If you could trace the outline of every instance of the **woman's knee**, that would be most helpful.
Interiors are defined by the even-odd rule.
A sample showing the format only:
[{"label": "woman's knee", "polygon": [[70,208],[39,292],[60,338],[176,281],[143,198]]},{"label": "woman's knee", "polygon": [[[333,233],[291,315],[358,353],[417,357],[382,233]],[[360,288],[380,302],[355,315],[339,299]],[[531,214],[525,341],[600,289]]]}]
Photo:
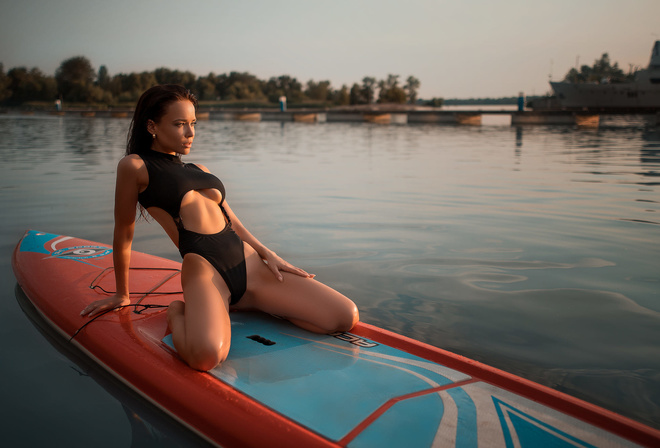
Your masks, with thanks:
[{"label": "woman's knee", "polygon": [[186,360],[190,367],[202,371],[209,371],[226,360],[228,353],[228,349],[222,349],[224,347],[216,348],[209,344],[205,346],[201,344],[198,344],[192,347]]},{"label": "woman's knee", "polygon": [[350,300],[348,300],[337,317],[336,324],[336,329],[333,331],[349,331],[356,325],[359,320],[359,312],[357,306]]},{"label": "woman's knee", "polygon": [[342,332],[350,331],[359,320],[359,312],[357,306],[347,298],[346,302],[341,304],[325,315],[325,318],[321,325],[326,331],[327,333]]}]

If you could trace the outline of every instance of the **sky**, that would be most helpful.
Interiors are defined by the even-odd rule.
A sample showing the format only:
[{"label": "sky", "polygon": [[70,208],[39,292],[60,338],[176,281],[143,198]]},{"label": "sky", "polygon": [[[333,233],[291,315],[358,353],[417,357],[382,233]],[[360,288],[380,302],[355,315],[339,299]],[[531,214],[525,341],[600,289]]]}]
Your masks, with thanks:
[{"label": "sky", "polygon": [[419,98],[476,98],[517,96],[521,91],[528,95],[543,95],[549,91],[548,79],[559,80],[577,63],[590,65],[605,52],[627,72],[630,65],[647,67],[653,42],[660,39],[660,1],[656,0],[361,0],[183,0],[0,0],[0,59],[5,71],[17,66],[34,67],[51,76],[66,58],[85,55],[96,69],[105,64],[110,74],[150,71],[162,67],[192,72],[197,75],[248,72],[262,79],[288,74],[301,82],[329,80],[334,88],[361,82],[365,75],[384,80],[389,74],[398,75],[402,85],[410,75],[420,80]]}]

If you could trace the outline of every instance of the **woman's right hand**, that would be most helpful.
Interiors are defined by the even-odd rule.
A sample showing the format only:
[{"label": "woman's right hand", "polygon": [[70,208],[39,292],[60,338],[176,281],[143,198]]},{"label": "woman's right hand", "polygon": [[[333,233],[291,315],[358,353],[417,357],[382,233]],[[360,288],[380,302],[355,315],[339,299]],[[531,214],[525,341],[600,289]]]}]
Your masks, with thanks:
[{"label": "woman's right hand", "polygon": [[95,315],[107,310],[112,310],[112,309],[130,304],[130,299],[128,296],[116,294],[112,296],[105,299],[98,300],[91,303],[85,308],[80,312],[81,316],[87,316],[92,317]]}]

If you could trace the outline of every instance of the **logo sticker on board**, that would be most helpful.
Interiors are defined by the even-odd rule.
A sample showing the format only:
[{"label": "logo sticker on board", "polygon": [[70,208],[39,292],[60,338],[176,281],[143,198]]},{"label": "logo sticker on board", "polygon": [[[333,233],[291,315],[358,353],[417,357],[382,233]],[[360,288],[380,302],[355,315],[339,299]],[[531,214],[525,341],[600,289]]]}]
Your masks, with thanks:
[{"label": "logo sticker on board", "polygon": [[60,249],[52,253],[51,256],[53,257],[77,260],[102,257],[111,253],[112,249],[111,248],[96,246],[75,246],[77,247],[72,247]]},{"label": "logo sticker on board", "polygon": [[372,342],[349,333],[343,332],[337,332],[329,334],[332,336],[343,341],[345,341],[357,346],[365,348],[372,348],[377,346],[380,344]]}]

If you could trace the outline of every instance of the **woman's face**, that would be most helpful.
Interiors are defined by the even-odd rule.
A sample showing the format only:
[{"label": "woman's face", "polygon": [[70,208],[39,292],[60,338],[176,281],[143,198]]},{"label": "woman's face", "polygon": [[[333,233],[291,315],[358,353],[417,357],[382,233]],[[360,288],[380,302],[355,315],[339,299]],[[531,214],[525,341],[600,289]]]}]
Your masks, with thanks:
[{"label": "woman's face", "polygon": [[147,127],[151,135],[155,135],[152,145],[152,149],[164,153],[185,155],[189,153],[194,137],[196,120],[194,104],[187,100],[182,100],[173,103],[168,106],[165,113],[157,123],[149,119]]}]

